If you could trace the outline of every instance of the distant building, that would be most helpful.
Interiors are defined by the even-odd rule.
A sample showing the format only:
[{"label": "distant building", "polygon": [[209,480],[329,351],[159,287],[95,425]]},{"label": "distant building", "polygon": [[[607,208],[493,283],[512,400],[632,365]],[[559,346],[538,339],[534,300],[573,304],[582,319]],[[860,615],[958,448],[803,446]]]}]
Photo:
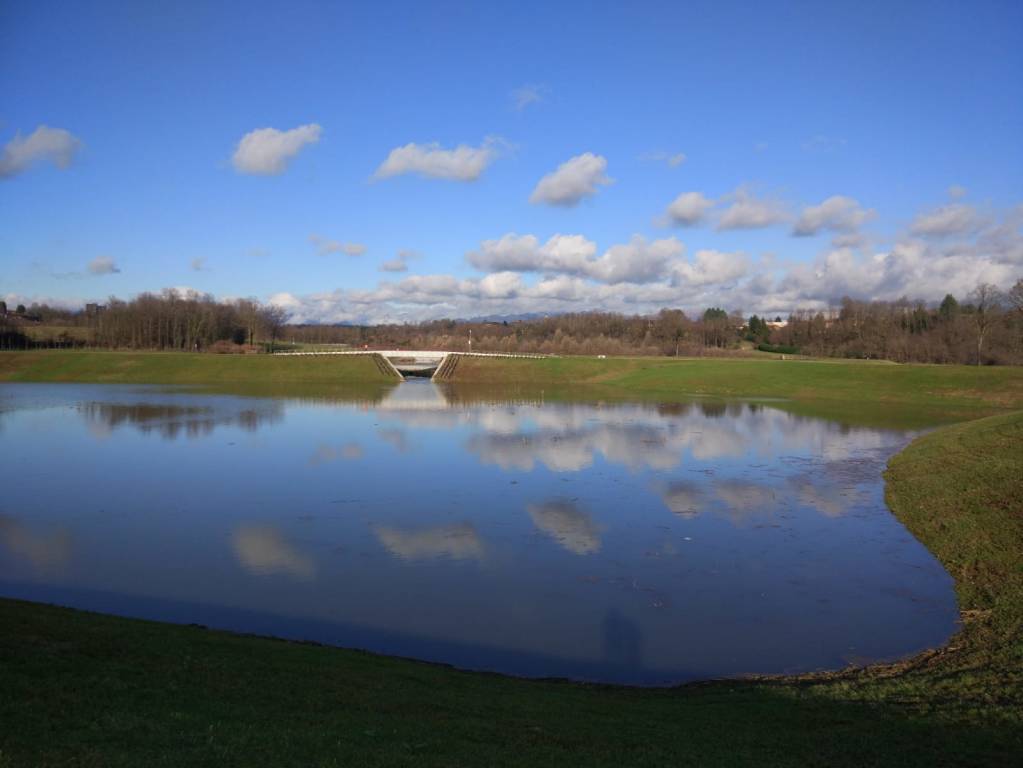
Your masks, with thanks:
[{"label": "distant building", "polygon": [[107,308],[103,305],[94,303],[87,303],[85,306],[85,313],[87,317],[95,317]]}]

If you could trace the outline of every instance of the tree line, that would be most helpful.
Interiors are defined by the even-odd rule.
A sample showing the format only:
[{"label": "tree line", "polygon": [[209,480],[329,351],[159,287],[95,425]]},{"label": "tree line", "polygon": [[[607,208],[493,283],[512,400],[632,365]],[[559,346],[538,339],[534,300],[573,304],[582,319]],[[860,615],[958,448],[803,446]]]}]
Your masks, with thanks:
[{"label": "tree line", "polygon": [[40,326],[63,329],[61,333],[48,337],[46,346],[87,347],[194,351],[257,351],[257,342],[274,344],[287,319],[287,313],[281,308],[249,299],[220,302],[210,295],[192,292],[184,293],[169,289],[159,294],[144,293],[127,302],[111,297],[106,305],[88,305],[82,310],[70,310],[35,304],[27,308],[19,306],[12,312],[0,301],[0,348],[30,348],[41,345],[33,330]]},{"label": "tree line", "polygon": [[903,298],[896,301],[863,301],[845,298],[832,311],[795,310],[786,317],[761,317],[711,306],[693,317],[678,309],[664,309],[650,316],[597,312],[573,313],[511,321],[436,320],[413,324],[351,325],[288,325],[281,338],[304,344],[344,344],[352,347],[573,354],[698,356],[708,354],[730,354],[755,348],[770,352],[910,362],[978,364],[1023,364],[1023,278],[1004,295],[991,285],[980,285],[961,301],[949,293],[938,306]]},{"label": "tree line", "polygon": [[412,324],[340,325],[287,324],[287,311],[249,298],[221,303],[209,295],[168,290],[158,294],[142,294],[127,302],[112,297],[105,306],[89,305],[78,312],[36,304],[11,311],[0,301],[0,348],[29,348],[38,344],[29,333],[33,325],[65,329],[55,345],[224,352],[261,351],[285,344],[341,344],[357,348],[389,348],[597,355],[662,355],[685,356],[740,354],[753,348],[771,352],[929,363],[1023,364],[1023,282],[1022,278],[1004,295],[991,285],[981,285],[961,300],[950,294],[937,305],[905,299],[894,301],[861,301],[845,297],[835,309],[824,311],[795,310],[786,317],[744,316],[741,311],[710,307],[692,317],[679,309],[664,309],[653,315],[627,315],[605,312],[570,313],[505,321],[479,320],[435,320]]}]

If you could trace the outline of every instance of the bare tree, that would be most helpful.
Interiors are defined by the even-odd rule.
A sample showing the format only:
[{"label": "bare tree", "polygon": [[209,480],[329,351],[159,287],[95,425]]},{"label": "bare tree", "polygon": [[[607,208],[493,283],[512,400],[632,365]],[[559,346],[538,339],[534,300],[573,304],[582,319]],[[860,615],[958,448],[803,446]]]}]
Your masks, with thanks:
[{"label": "bare tree", "polygon": [[290,314],[287,310],[282,307],[271,304],[261,309],[261,317],[262,323],[266,331],[270,332],[270,345],[269,352],[273,351],[275,342],[281,328],[286,324]]},{"label": "bare tree", "polygon": [[1001,306],[1002,302],[1002,297],[996,286],[986,283],[980,283],[971,295],[973,309],[972,318],[977,332],[976,341],[976,365],[981,365],[982,349],[984,340],[990,330],[1002,320]]},{"label": "bare tree", "polygon": [[1008,292],[1007,297],[1010,306],[1023,316],[1023,278],[1020,278]]}]

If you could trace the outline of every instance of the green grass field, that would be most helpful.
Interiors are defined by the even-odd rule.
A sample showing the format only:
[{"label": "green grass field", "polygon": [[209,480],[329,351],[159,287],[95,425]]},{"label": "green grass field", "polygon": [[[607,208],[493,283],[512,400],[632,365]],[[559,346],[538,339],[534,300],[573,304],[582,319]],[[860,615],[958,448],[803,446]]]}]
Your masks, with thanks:
[{"label": "green grass field", "polygon": [[381,383],[387,381],[379,372],[372,358],[364,356],[324,356],[320,357],[253,355],[225,355],[193,353],[65,351],[0,352],[0,381],[73,382],[188,385],[209,387],[297,385],[324,385]]},{"label": "green grass field", "polygon": [[[1010,765],[1023,751],[1023,412],[1016,411],[944,427],[921,437],[890,462],[885,495],[894,514],[937,556],[955,579],[964,627],[948,646],[901,663],[797,678],[710,682],[663,691],[520,680],[336,649],[100,615],[0,599],[0,765],[415,765],[435,766],[514,765],[848,765]],[[574,378],[608,393],[635,387],[640,396],[675,398],[688,393],[728,396],[797,396],[854,411],[877,401],[897,409],[920,399],[959,418],[1021,407],[1021,374],[1019,370],[761,361],[596,361],[542,360],[534,380],[564,387]],[[9,360],[0,355],[0,378],[67,380],[78,371],[108,377],[110,361]],[[194,355],[177,362],[140,362],[124,368],[137,377],[161,375],[162,366],[192,367]],[[243,374],[220,368],[223,383],[242,383]]]},{"label": "green grass field", "polygon": [[590,358],[506,359],[468,358],[459,362],[454,381],[529,391],[543,386],[548,397],[579,392],[579,387],[625,398],[638,396],[660,400],[700,395],[728,398],[781,398],[826,409],[833,403],[840,405],[837,412],[888,406],[926,413],[930,408],[939,421],[948,422],[1023,407],[1023,369],[1006,367],[899,365],[883,362],[831,360],[781,360],[778,355],[757,359]]}]

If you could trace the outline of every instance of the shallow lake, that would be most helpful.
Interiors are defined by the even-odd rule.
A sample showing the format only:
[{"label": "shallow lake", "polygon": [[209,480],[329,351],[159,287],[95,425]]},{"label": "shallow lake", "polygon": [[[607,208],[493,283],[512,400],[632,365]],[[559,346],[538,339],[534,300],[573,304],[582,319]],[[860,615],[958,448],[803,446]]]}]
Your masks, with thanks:
[{"label": "shallow lake", "polygon": [[848,427],[789,413],[769,403],[608,404],[481,401],[424,381],[410,381],[370,398],[307,400],[212,395],[150,386],[0,384],[0,594],[119,614],[316,641],[518,675],[654,684],[754,673],[798,672],[900,657],[944,642],[956,628],[957,611],[951,578],[884,505],[882,472],[888,458],[912,440],[913,432]]}]

